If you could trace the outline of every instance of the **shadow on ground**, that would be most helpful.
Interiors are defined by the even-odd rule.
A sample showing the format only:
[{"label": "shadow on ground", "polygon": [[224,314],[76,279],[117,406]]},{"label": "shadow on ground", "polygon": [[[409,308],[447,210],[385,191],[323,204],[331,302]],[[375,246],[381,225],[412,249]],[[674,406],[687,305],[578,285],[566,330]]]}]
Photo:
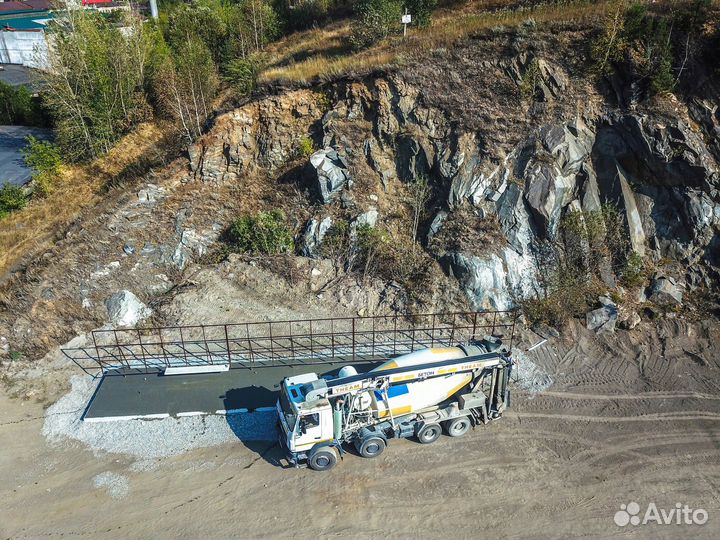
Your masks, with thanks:
[{"label": "shadow on ground", "polygon": [[[228,413],[225,420],[237,438],[249,449],[258,454],[258,458],[250,462],[246,468],[252,466],[257,460],[262,459],[275,466],[282,466],[280,460],[282,453],[278,443],[278,435],[277,414],[275,410],[257,410],[275,406],[277,399],[277,392],[266,388],[252,385],[247,387],[230,389],[222,396],[225,409]],[[247,409],[249,412],[230,412]]]},{"label": "shadow on ground", "polygon": [[[274,466],[285,466],[280,462],[284,454],[278,442],[279,429],[277,413],[274,408],[278,398],[278,391],[267,388],[263,386],[249,385],[244,387],[228,389],[221,397],[226,411],[248,410],[245,412],[236,412],[226,415],[226,421],[237,438],[249,449],[258,454],[258,458],[252,461],[250,465],[259,459],[263,459]],[[376,362],[355,365],[357,371],[361,373],[370,370],[376,366]],[[337,376],[340,367],[335,367],[323,372],[322,367],[318,365],[321,375]]]}]

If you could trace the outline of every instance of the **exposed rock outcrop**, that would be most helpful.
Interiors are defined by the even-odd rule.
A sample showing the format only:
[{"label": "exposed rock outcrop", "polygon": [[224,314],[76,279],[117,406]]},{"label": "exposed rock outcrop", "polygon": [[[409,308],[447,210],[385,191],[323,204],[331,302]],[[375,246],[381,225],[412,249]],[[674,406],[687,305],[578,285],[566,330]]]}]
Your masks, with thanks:
[{"label": "exposed rock outcrop", "polygon": [[462,288],[468,297],[474,310],[484,310],[490,309],[499,310],[507,310],[513,305],[508,292],[506,274],[502,259],[495,254],[491,254],[487,257],[468,256],[461,253],[453,253],[446,258],[449,270],[458,280]]},{"label": "exposed rock outcrop", "polygon": [[[508,308],[513,298],[535,296],[541,292],[539,263],[544,245],[562,240],[558,235],[562,220],[570,212],[595,213],[610,204],[619,210],[631,251],[655,261],[668,258],[688,263],[688,283],[701,284],[716,272],[699,269],[719,264],[710,246],[717,244],[720,227],[720,178],[714,148],[706,143],[717,129],[716,117],[706,101],[694,101],[687,110],[702,120],[704,134],[690,127],[683,115],[670,116],[647,112],[596,108],[555,114],[555,121],[534,127],[530,132],[495,148],[488,147],[482,133],[468,130],[442,110],[427,104],[422,91],[398,74],[338,83],[331,91],[331,107],[323,113],[307,99],[310,92],[297,91],[271,97],[220,118],[214,130],[190,150],[192,171],[204,179],[222,179],[248,171],[254,161],[274,171],[289,157],[297,136],[316,121],[324,147],[309,159],[310,180],[323,205],[341,198],[343,207],[357,208],[352,179],[360,158],[386,193],[397,183],[426,177],[436,186],[433,217],[426,225],[427,241],[432,241],[458,206],[469,204],[497,220],[508,244],[487,246],[487,254],[440,251],[444,267],[456,277],[474,307]],[[531,73],[535,80],[535,103],[559,103],[576,89],[561,63],[523,52],[509,59],[486,61],[488,70],[503,74],[511,84],[520,87]],[[326,229],[325,221],[310,220],[304,230],[301,253],[312,256]],[[601,280],[610,288],[617,284],[611,261],[603,259]]]},{"label": "exposed rock outcrop", "polygon": [[142,320],[146,319],[152,315],[152,310],[141,301],[131,291],[123,290],[114,294],[106,300],[106,305],[110,322],[114,327],[132,327]]},{"label": "exposed rock outcrop", "polygon": [[313,123],[322,117],[319,94],[310,91],[298,90],[254,101],[219,117],[210,131],[188,148],[191,171],[195,177],[203,181],[215,181],[219,182],[236,180],[246,175],[261,172],[275,173],[296,155],[299,142],[310,130]]}]

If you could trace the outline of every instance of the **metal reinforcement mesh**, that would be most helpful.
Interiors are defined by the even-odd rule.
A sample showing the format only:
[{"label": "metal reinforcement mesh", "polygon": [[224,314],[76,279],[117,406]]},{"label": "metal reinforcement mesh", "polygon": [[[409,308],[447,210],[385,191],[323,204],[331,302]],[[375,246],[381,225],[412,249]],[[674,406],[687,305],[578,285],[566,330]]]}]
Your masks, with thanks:
[{"label": "metal reinforcement mesh", "polygon": [[511,346],[517,314],[516,310],[490,312],[468,312],[341,318],[311,319],[284,321],[237,323],[218,325],[173,326],[149,328],[98,330],[92,332],[92,346],[63,349],[63,353],[88,373],[127,370],[163,370],[169,367],[205,366],[219,364],[233,368],[324,363],[376,361],[423,348],[449,346],[481,338],[486,335],[501,336]]}]

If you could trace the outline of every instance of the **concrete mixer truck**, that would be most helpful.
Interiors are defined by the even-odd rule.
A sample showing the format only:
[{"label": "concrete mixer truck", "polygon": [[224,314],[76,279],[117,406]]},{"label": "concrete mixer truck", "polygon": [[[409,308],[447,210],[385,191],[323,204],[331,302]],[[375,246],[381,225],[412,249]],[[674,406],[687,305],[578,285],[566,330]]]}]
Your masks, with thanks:
[{"label": "concrete mixer truck", "polygon": [[423,349],[394,358],[365,373],[358,374],[353,366],[342,367],[336,378],[321,378],[314,374],[306,374],[285,378],[282,382],[277,406],[280,442],[291,466],[306,466],[321,471],[333,468],[348,446],[353,445],[359,454],[367,459],[381,455],[391,439],[414,437],[421,443],[428,444],[438,440],[443,430],[451,437],[462,437],[473,426],[487,423],[500,417],[509,404],[508,384],[513,364],[510,353],[499,340],[486,338],[480,342],[452,347]]}]

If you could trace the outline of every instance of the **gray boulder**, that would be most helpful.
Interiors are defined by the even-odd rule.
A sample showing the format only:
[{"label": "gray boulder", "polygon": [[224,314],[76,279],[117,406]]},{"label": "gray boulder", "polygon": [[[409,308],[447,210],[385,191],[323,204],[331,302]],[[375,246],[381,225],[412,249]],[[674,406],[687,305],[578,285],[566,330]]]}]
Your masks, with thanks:
[{"label": "gray boulder", "polygon": [[683,294],[681,289],[673,278],[667,277],[657,277],[652,283],[649,290],[648,299],[652,302],[658,305],[667,306],[682,305]]},{"label": "gray boulder", "polygon": [[116,327],[133,327],[139,322],[151,316],[153,311],[142,302],[130,291],[123,290],[112,295],[106,302],[106,306],[111,324]]},{"label": "gray boulder", "polygon": [[618,319],[618,310],[617,306],[611,303],[607,303],[601,307],[586,314],[586,328],[597,333],[614,332],[615,326]]},{"label": "gray boulder", "polygon": [[302,237],[301,251],[302,255],[313,258],[318,256],[322,243],[327,232],[332,225],[332,218],[329,216],[321,220],[314,218],[308,221]]},{"label": "gray boulder", "polygon": [[627,330],[631,330],[635,328],[641,322],[641,318],[639,314],[634,311],[625,314],[620,323],[620,327]]},{"label": "gray boulder", "polygon": [[430,224],[427,236],[427,240],[428,244],[432,241],[433,237],[438,234],[441,230],[448,216],[448,212],[444,210],[440,210],[435,216]]},{"label": "gray boulder", "polygon": [[315,186],[324,205],[331,202],[335,197],[346,185],[351,186],[351,180],[345,161],[338,155],[337,151],[331,148],[325,148],[314,153],[310,158],[310,163],[315,172]]},{"label": "gray boulder", "polygon": [[368,225],[370,227],[376,227],[377,221],[379,215],[377,209],[372,205],[367,211],[357,216],[355,222],[356,226],[364,225]]}]

